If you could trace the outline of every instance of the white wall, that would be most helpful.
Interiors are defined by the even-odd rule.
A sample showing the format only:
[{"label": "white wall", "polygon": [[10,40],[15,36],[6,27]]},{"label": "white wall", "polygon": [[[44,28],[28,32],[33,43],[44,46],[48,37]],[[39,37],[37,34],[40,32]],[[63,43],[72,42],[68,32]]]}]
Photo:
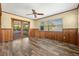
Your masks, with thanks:
[{"label": "white wall", "polygon": [[77,15],[78,17],[77,13],[78,9],[77,9],[70,11],[56,15],[48,17],[41,19],[37,19],[39,20],[35,22],[35,24],[39,24],[34,27],[39,28],[40,24],[41,21],[45,21],[52,20],[59,18],[61,18],[63,21],[63,28],[77,28],[77,19],[78,19]]},{"label": "white wall", "polygon": [[15,15],[9,14],[2,12],[2,16],[1,23],[2,24],[1,27],[4,28],[11,28],[11,18],[19,19],[23,20],[30,21],[30,28],[39,28],[40,24],[41,21],[45,21],[52,20],[59,18],[62,18],[63,22],[63,28],[77,28],[77,19],[78,19],[77,15],[78,17],[77,13],[79,12],[77,12],[79,9],[76,9],[74,10],[60,14],[48,17],[41,19],[36,20],[36,21],[29,19],[21,17]]},{"label": "white wall", "polygon": [[1,24],[1,28],[11,28],[11,18],[20,19],[21,20],[25,20],[30,22],[30,28],[35,28],[34,23],[34,21],[30,19],[25,18],[14,15],[5,13],[6,12],[2,12]]}]

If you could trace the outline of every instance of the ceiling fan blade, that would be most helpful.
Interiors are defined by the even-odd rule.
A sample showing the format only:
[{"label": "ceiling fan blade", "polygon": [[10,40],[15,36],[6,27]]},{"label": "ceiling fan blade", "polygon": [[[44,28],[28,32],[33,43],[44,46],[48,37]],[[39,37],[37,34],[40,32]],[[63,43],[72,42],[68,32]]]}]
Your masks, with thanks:
[{"label": "ceiling fan blade", "polygon": [[28,15],[34,15],[32,14],[25,14]]},{"label": "ceiling fan blade", "polygon": [[37,13],[37,15],[45,15],[42,13]]}]

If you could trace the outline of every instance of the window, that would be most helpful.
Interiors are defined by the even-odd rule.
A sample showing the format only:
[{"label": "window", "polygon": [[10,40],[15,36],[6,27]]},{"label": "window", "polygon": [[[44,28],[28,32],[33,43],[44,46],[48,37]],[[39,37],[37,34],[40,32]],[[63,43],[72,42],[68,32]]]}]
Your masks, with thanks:
[{"label": "window", "polygon": [[41,22],[40,26],[40,30],[44,31],[44,22]]},{"label": "window", "polygon": [[63,24],[62,19],[56,19],[54,20],[50,20],[45,22],[41,22],[40,25],[40,30],[45,31],[62,31],[62,28]]}]

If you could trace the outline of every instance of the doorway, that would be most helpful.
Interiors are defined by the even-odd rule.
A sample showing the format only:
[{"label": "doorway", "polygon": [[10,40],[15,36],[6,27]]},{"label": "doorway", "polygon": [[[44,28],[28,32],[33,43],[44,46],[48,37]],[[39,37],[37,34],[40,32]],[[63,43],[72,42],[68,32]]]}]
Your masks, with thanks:
[{"label": "doorway", "polygon": [[[31,48],[29,47],[30,45],[29,45],[29,27],[30,27],[30,22],[27,21],[23,21],[23,20],[12,19],[12,28],[13,28],[12,55],[18,55],[19,56],[19,55],[29,55],[29,49]],[[27,48],[28,48],[28,49]],[[27,50],[26,50],[27,49]],[[16,52],[17,52],[17,53]]]},{"label": "doorway", "polygon": [[13,40],[17,39],[28,38],[29,36],[29,32],[30,22],[24,21],[22,20],[12,19],[12,23],[13,33]]}]

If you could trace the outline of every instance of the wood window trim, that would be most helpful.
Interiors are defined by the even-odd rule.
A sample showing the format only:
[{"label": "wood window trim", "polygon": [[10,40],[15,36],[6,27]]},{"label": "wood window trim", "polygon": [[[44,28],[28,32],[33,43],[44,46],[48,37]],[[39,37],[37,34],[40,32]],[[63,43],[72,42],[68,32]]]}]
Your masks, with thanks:
[{"label": "wood window trim", "polygon": [[21,21],[31,23],[29,21],[20,19],[15,18],[11,18],[11,20]]}]

